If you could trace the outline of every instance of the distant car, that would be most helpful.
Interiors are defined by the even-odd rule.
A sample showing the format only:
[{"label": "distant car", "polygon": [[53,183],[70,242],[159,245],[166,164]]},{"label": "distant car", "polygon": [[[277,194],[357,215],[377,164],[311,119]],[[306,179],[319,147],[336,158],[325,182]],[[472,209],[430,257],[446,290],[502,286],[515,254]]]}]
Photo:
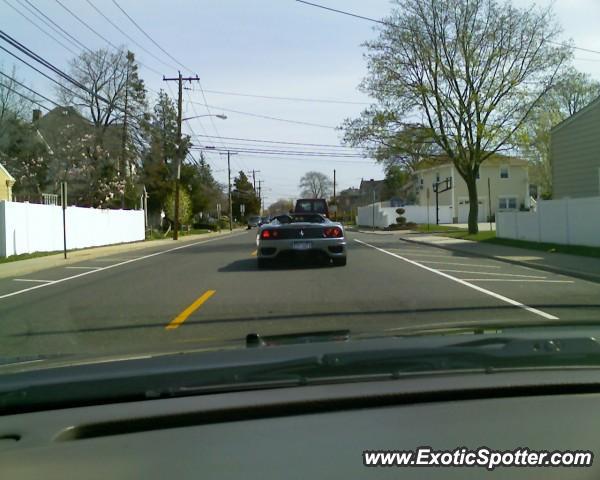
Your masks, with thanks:
[{"label": "distant car", "polygon": [[255,215],[253,216],[248,217],[247,224],[247,228],[250,229],[253,227],[258,227],[262,217]]},{"label": "distant car", "polygon": [[269,216],[264,216],[263,218],[262,216],[258,224],[259,227],[265,224],[266,224],[270,223],[271,219]]},{"label": "distant car", "polygon": [[315,213],[293,213],[275,217],[271,222],[260,227],[257,236],[257,260],[259,269],[269,265],[273,260],[289,257],[313,257],[317,256],[328,259],[336,266],[344,266],[347,262],[346,240],[343,226],[339,223],[331,221],[323,215]]},{"label": "distant car", "polygon": [[292,213],[316,213],[321,214],[328,218],[329,218],[329,211],[327,201],[324,199],[297,199],[294,209]]}]

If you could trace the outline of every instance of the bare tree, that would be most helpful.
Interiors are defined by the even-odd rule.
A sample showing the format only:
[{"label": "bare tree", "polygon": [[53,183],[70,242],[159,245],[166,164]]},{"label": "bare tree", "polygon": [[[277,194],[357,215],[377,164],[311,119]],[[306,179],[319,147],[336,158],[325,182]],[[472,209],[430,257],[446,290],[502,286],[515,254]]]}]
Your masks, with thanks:
[{"label": "bare tree", "polygon": [[[0,125],[4,120],[18,118],[23,119],[30,118],[32,107],[33,104],[18,93],[20,93],[26,96],[32,96],[32,94],[28,94],[18,83],[16,66],[13,66],[10,74],[0,76]],[[4,66],[0,63],[0,71],[5,72]]]},{"label": "bare tree", "polygon": [[309,171],[300,180],[299,188],[301,189],[301,196],[309,198],[326,198],[330,196],[333,184],[332,180],[323,173],[314,171]]},{"label": "bare tree", "polygon": [[269,215],[273,215],[284,214],[288,213],[293,207],[293,202],[288,199],[280,199],[270,205],[267,210],[268,210]]},{"label": "bare tree", "polygon": [[[451,160],[467,185],[469,193],[469,232],[477,233],[478,203],[476,180],[481,163],[496,153],[511,146],[515,132],[538,105],[540,99],[552,86],[561,67],[571,54],[569,47],[556,47],[553,41],[559,32],[550,9],[531,8],[523,10],[497,0],[396,0],[396,8],[380,30],[379,38],[366,44],[368,51],[369,73],[361,85],[361,89],[376,99],[377,105],[362,113],[364,122],[380,119],[385,125],[417,114],[442,153]],[[343,127],[349,131],[356,127],[355,121],[347,120]]]}]

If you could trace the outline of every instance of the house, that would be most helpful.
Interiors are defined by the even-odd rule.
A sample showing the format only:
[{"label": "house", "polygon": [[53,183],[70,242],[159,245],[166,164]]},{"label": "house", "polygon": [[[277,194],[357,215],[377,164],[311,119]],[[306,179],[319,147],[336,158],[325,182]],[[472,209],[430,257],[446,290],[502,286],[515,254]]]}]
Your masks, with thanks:
[{"label": "house", "polygon": [[[495,215],[499,211],[521,210],[530,208],[530,191],[527,160],[501,155],[494,155],[481,164],[477,184],[479,204],[478,219],[482,223],[488,220],[489,199],[491,195],[491,215]],[[419,169],[415,172],[412,182],[416,199],[416,204],[421,206],[436,205],[436,195],[433,189],[433,183],[450,177],[452,188],[439,194],[438,202],[440,206],[451,206],[453,223],[464,223],[468,222],[469,204],[469,197],[466,183],[451,161],[440,163],[436,166]],[[488,194],[488,178],[491,186]]]},{"label": "house", "polygon": [[351,187],[347,189],[340,191],[336,197],[336,201],[338,210],[338,215],[349,215],[353,213],[357,207],[362,205],[362,198],[361,193],[359,189]]},{"label": "house", "polygon": [[365,205],[373,202],[373,196],[375,197],[375,201],[380,201],[384,193],[385,187],[385,180],[376,180],[372,179],[368,180],[361,179],[361,182],[359,188],[362,203]]},{"label": "house", "polygon": [[553,198],[558,199],[570,197],[587,197],[600,196],[600,96],[582,109],[553,128],[550,133],[551,139],[550,158],[552,177]]},{"label": "house", "polygon": [[15,182],[15,180],[12,176],[0,162],[0,201],[11,201],[13,197],[12,196],[12,188]]}]

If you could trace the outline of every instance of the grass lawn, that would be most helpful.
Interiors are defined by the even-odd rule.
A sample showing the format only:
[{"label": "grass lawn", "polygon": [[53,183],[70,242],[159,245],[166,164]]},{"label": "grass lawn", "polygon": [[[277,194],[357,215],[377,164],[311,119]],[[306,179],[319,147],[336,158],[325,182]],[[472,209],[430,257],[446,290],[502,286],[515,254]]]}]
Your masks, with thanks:
[{"label": "grass lawn", "polygon": [[463,232],[466,230],[455,227],[445,225],[427,224],[419,224],[414,228],[412,230],[424,233],[450,232]]},{"label": "grass lawn", "polygon": [[54,251],[50,252],[37,252],[25,254],[13,255],[6,257],[0,257],[0,264],[9,263],[11,262],[25,260],[33,258],[41,257],[63,253],[62,251]]},{"label": "grass lawn", "polygon": [[[532,242],[528,241],[511,239],[499,238],[496,237],[495,231],[482,231],[476,234],[470,235],[466,229],[460,229],[444,226],[431,225],[431,232],[435,232],[436,235],[494,244],[508,246],[523,248],[540,251],[555,253],[560,253],[598,258],[600,258],[600,247],[593,247]],[[419,225],[416,230],[422,232],[427,232],[427,225]]]}]

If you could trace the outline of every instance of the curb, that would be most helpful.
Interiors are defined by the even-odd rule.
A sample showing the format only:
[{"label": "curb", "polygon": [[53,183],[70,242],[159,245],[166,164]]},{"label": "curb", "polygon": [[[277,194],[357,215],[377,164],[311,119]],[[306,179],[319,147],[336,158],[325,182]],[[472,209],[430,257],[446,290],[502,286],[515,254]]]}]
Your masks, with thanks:
[{"label": "curb", "polygon": [[500,258],[495,256],[482,253],[468,252],[459,249],[441,245],[428,243],[405,238],[401,238],[398,240],[419,245],[424,245],[437,248],[448,251],[457,252],[469,256],[492,259],[498,261],[506,263],[540,270],[573,277],[597,283],[600,283],[600,275],[556,267],[540,264],[529,263],[523,261]]}]

